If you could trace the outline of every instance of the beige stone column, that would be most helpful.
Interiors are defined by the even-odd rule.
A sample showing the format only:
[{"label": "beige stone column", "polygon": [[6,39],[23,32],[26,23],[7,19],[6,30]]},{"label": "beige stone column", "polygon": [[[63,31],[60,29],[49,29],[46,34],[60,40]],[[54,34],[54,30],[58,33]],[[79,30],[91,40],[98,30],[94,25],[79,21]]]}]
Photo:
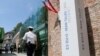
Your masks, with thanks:
[{"label": "beige stone column", "polygon": [[[55,13],[51,11],[48,11],[48,56],[61,56],[61,39],[60,26],[59,22],[57,21],[58,15],[58,13]],[[59,1],[57,0],[50,0],[50,1],[55,8],[58,9],[59,5]]]}]

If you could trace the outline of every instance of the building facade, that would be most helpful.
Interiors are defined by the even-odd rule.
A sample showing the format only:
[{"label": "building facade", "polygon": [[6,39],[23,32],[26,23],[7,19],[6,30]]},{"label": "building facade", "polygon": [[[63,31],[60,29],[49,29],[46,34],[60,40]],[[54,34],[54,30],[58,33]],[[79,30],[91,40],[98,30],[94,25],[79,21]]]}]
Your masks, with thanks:
[{"label": "building facade", "polygon": [[100,26],[100,0],[86,0],[85,5],[86,5],[85,9],[86,7],[86,14],[87,20],[88,32],[89,42],[90,46],[90,50],[91,56],[100,56],[100,28],[99,30]]},{"label": "building facade", "polygon": [[8,32],[4,34],[4,38],[2,46],[5,47],[6,45],[11,46],[12,45],[13,33],[12,32]]},{"label": "building facade", "polygon": [[[58,16],[58,13],[53,12],[48,10],[48,56],[61,56],[61,34],[60,31],[61,33],[60,28],[60,24]],[[55,8],[55,9],[59,10],[59,1],[57,0],[50,0],[50,1]]]},{"label": "building facade", "polygon": [[[89,41],[90,55],[93,56],[100,56],[100,0],[84,0],[84,7],[86,15],[87,24],[88,34]],[[48,56],[61,56],[61,33],[60,30],[61,32],[60,27],[59,21],[57,24],[58,14],[59,13],[55,13],[49,10],[48,11]],[[50,0],[51,4],[57,9],[59,10],[59,1],[57,0]]]}]

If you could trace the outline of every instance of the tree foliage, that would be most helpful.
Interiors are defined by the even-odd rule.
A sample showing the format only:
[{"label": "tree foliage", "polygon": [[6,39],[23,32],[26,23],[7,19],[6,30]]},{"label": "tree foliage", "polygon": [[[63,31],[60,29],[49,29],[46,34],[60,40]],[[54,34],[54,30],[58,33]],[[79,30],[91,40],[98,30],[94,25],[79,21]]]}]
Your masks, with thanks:
[{"label": "tree foliage", "polygon": [[14,29],[13,30],[14,36],[20,29],[20,28],[23,24],[22,23],[18,23]]},{"label": "tree foliage", "polygon": [[39,11],[38,9],[37,16],[38,16],[37,20],[38,18],[37,23],[39,25],[45,23],[48,21],[47,16],[48,18],[48,13],[46,8],[44,7],[42,7]]},{"label": "tree foliage", "polygon": [[27,29],[28,28],[23,25],[21,28],[20,34],[20,38],[22,38],[27,30]]},{"label": "tree foliage", "polygon": [[0,43],[4,42],[3,41],[3,38],[0,38]]},{"label": "tree foliage", "polygon": [[3,41],[4,33],[4,28],[0,28],[0,43],[4,42]]}]

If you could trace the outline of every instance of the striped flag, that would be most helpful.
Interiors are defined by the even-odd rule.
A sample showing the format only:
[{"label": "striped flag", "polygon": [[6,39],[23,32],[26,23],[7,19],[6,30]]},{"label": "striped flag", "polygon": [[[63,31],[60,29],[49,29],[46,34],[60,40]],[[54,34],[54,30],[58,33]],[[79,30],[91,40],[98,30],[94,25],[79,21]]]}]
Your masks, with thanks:
[{"label": "striped flag", "polygon": [[53,6],[49,0],[44,0],[46,1],[43,1],[45,7],[49,10],[53,12],[58,13],[58,12]]}]

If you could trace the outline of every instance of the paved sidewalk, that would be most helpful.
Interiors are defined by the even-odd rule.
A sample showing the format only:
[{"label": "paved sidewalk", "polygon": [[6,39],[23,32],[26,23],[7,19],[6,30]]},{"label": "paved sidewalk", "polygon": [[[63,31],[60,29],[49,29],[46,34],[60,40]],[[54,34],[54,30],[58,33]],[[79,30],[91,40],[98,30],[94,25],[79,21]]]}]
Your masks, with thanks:
[{"label": "paved sidewalk", "polygon": [[[8,52],[9,53],[2,52],[4,53],[0,54],[0,56],[27,56],[26,53],[22,53],[12,52],[14,53]],[[33,54],[33,56],[34,56],[34,55]]]},{"label": "paved sidewalk", "polygon": [[26,53],[22,53],[12,52],[14,53],[8,52],[9,53],[2,52],[2,54],[0,54],[0,56],[26,56]]},{"label": "paved sidewalk", "polygon": [[14,54],[16,54],[18,56],[26,56],[26,53],[20,53],[14,52]]},{"label": "paved sidewalk", "polygon": [[[14,52],[14,54],[16,54],[18,56],[27,56],[26,53],[20,53]],[[34,56],[34,54],[32,55]]]},{"label": "paved sidewalk", "polygon": [[17,55],[13,53],[14,54],[8,53],[4,53],[0,54],[0,56],[17,56]]}]

